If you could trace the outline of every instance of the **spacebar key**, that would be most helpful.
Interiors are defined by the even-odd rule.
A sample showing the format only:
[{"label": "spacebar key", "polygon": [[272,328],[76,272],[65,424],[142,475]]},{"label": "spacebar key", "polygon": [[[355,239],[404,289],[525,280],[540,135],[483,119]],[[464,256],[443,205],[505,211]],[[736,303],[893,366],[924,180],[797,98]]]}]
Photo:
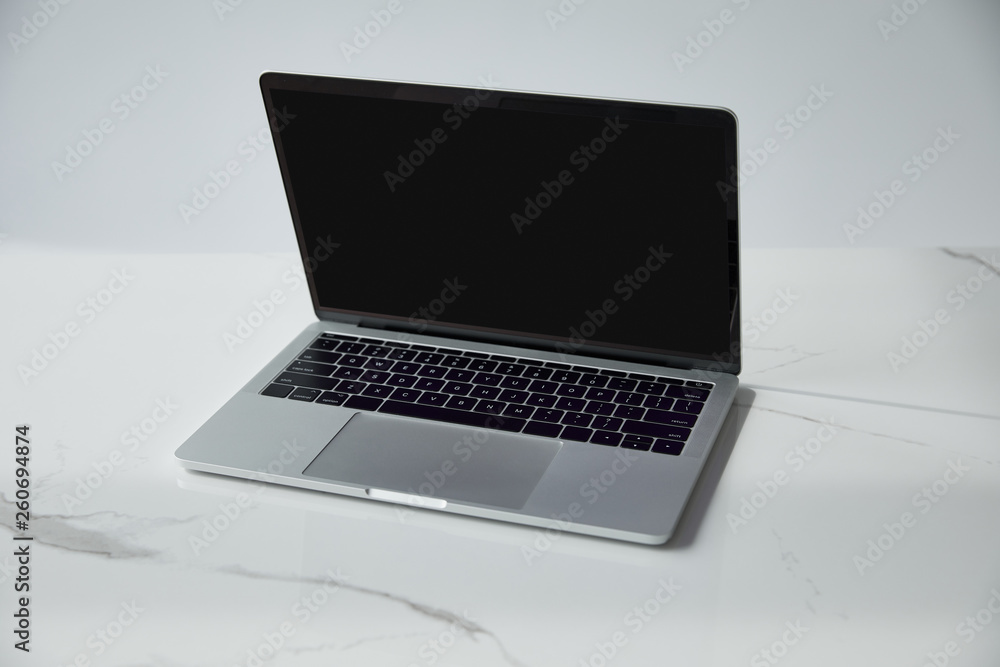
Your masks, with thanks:
[{"label": "spacebar key", "polygon": [[521,431],[527,420],[505,416],[459,410],[414,403],[391,400],[386,400],[378,412],[425,419],[499,430],[516,432]]}]

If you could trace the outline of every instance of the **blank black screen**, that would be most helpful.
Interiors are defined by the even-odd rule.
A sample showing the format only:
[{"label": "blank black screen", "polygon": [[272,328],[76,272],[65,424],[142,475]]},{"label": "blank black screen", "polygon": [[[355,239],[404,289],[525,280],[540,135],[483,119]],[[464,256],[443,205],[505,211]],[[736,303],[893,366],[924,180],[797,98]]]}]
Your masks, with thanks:
[{"label": "blank black screen", "polygon": [[717,183],[727,181],[726,128],[718,125],[659,120],[654,104],[643,110],[627,104],[568,105],[564,108],[487,91],[458,100],[430,101],[272,88],[271,103],[284,122],[274,134],[319,310],[419,325],[453,326],[465,331],[515,334],[576,348],[580,343],[706,359],[729,350],[733,307],[731,277],[731,224]]}]

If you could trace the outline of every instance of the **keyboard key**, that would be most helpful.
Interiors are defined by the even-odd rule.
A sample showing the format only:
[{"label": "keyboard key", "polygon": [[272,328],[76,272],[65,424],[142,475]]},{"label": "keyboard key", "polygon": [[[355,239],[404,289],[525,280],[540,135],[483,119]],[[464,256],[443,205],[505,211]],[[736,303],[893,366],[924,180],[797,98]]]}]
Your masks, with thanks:
[{"label": "keyboard key", "polygon": [[[416,374],[421,366],[418,364],[412,362],[398,361],[391,366],[391,370],[393,373],[406,374]],[[371,360],[374,361],[381,361],[383,360]]]},{"label": "keyboard key", "polygon": [[578,381],[581,374],[576,372],[568,371],[558,371],[552,375],[551,380],[558,383],[575,383]]},{"label": "keyboard key", "polygon": [[262,390],[261,394],[267,396],[282,398],[286,397],[293,391],[294,387],[289,385],[274,384],[270,384]]},{"label": "keyboard key", "polygon": [[592,429],[570,426],[565,426],[559,437],[562,439],[586,442],[589,440],[593,433]]},{"label": "keyboard key", "polygon": [[568,370],[572,367],[567,364],[555,362],[545,362],[544,366],[549,368],[561,370]]},{"label": "keyboard key", "polygon": [[335,340],[321,338],[312,342],[309,347],[312,349],[323,350],[327,351],[336,349],[340,343]]},{"label": "keyboard key", "polygon": [[491,372],[498,366],[498,362],[491,361],[484,359],[477,359],[472,361],[466,369],[479,372]]},{"label": "keyboard key", "polygon": [[601,369],[599,374],[605,375],[616,378],[622,378],[626,377],[626,373],[609,369]]},{"label": "keyboard key", "polygon": [[643,450],[649,450],[654,442],[654,437],[632,434],[625,434],[621,446],[627,448]]},{"label": "keyboard key", "polygon": [[556,396],[547,394],[541,394],[531,393],[525,404],[535,407],[541,407],[550,408],[555,405],[557,398]]},{"label": "keyboard key", "polygon": [[659,384],[655,382],[647,382],[639,382],[635,390],[636,392],[653,395],[659,395],[663,394],[665,387],[663,384]]},{"label": "keyboard key", "polygon": [[418,376],[398,374],[392,374],[385,383],[394,387],[411,387],[418,381]]},{"label": "keyboard key", "polygon": [[472,379],[472,383],[492,386],[498,386],[503,378],[501,375],[489,373],[484,373],[480,372]]},{"label": "keyboard key", "polygon": [[390,373],[382,371],[367,370],[363,373],[359,380],[366,382],[372,382],[380,384],[385,382],[390,377]]},{"label": "keyboard key", "polygon": [[471,382],[477,373],[473,371],[457,369],[458,368],[453,368],[446,373],[446,379],[462,382]]},{"label": "keyboard key", "polygon": [[376,339],[365,337],[358,337],[358,342],[364,343],[368,345],[377,345],[382,343],[382,341]]},{"label": "keyboard key", "polygon": [[557,437],[563,427],[558,424],[536,421],[529,421],[522,432],[526,434],[548,437]]},{"label": "keyboard key", "polygon": [[585,374],[581,376],[579,384],[589,387],[605,387],[609,378],[600,375],[592,374]]},{"label": "keyboard key", "polygon": [[632,372],[634,373],[629,373],[629,378],[642,381],[647,381],[651,382],[655,380],[655,377],[651,375]]},{"label": "keyboard key", "polygon": [[562,409],[578,412],[582,412],[587,403],[586,399],[565,397],[560,397],[556,403],[556,407]]},{"label": "keyboard key", "polygon": [[362,354],[371,357],[385,357],[392,351],[390,348],[379,345],[370,345],[363,350]]},{"label": "keyboard key", "polygon": [[284,372],[276,378],[274,382],[279,384],[300,386],[325,390],[331,390],[339,383],[336,379],[297,373]]},{"label": "keyboard key", "polygon": [[592,420],[592,416],[588,414],[577,412],[566,412],[560,422],[566,425],[584,427],[589,426]]},{"label": "keyboard key", "polygon": [[417,390],[408,388],[396,388],[393,392],[390,398],[394,400],[411,402],[416,400],[420,396],[421,392]]},{"label": "keyboard key", "polygon": [[387,371],[397,363],[385,358],[373,358],[368,359],[364,364],[364,368],[380,371]]},{"label": "keyboard key", "polygon": [[681,380],[673,378],[657,377],[655,381],[662,384],[667,384],[682,385],[685,383]]},{"label": "keyboard key", "polygon": [[424,365],[418,370],[417,375],[425,377],[442,378],[446,376],[448,369],[439,366],[429,365]]},{"label": "keyboard key", "polygon": [[561,420],[564,413],[563,411],[554,409],[546,409],[537,409],[533,416],[534,419],[540,421],[556,423]]},{"label": "keyboard key", "polygon": [[368,358],[358,355],[344,355],[339,363],[341,366],[358,367],[362,367],[368,360]]},{"label": "keyboard key", "polygon": [[448,401],[446,405],[447,407],[464,410],[472,410],[475,405],[479,402],[479,400],[465,396],[453,396]]},{"label": "keyboard key", "polygon": [[501,363],[496,370],[496,373],[507,375],[511,375],[518,376],[525,370],[525,366],[523,365],[512,363]]},{"label": "keyboard key", "polygon": [[358,338],[355,336],[345,334],[323,333],[320,337],[339,340],[344,341],[356,341]]},{"label": "keyboard key", "polygon": [[501,387],[505,388],[522,390],[523,389],[527,389],[529,385],[532,381],[526,378],[521,377],[507,376],[503,378],[500,384]]},{"label": "keyboard key", "polygon": [[598,371],[598,369],[592,367],[586,366],[581,366],[577,365],[572,367],[572,370],[583,373],[596,374]]},{"label": "keyboard key", "polygon": [[362,343],[352,342],[345,342],[347,341],[341,343],[337,346],[336,351],[350,355],[358,355],[368,346]]},{"label": "keyboard key", "polygon": [[444,387],[442,389],[443,392],[456,395],[466,395],[474,387],[471,384],[458,382],[446,382]]},{"label": "keyboard key", "polygon": [[689,380],[685,383],[688,386],[708,390],[710,390],[715,386],[711,383]]},{"label": "keyboard key", "polygon": [[418,352],[414,350],[404,349],[394,349],[387,355],[387,359],[401,361],[411,361],[417,356]]},{"label": "keyboard key", "polygon": [[391,414],[421,418],[470,426],[514,432],[520,431],[525,425],[525,420],[506,416],[460,410],[417,403],[404,402],[391,399],[385,401],[381,407],[380,412]]},{"label": "keyboard key", "polygon": [[510,356],[495,354],[490,355],[491,360],[492,359],[499,362],[512,362],[510,363],[517,362],[515,358]]},{"label": "keyboard key", "polygon": [[533,366],[528,368],[521,376],[524,377],[536,380],[547,380],[552,375],[553,371],[550,369],[539,366]]},{"label": "keyboard key", "polygon": [[498,397],[501,392],[499,388],[482,385],[475,385],[468,395],[472,397],[483,399],[494,399]]},{"label": "keyboard key", "polygon": [[366,386],[366,384],[361,382],[355,381],[344,380],[337,385],[336,390],[342,393],[353,394],[360,393]]},{"label": "keyboard key", "polygon": [[473,359],[479,359],[481,360],[490,358],[488,354],[471,351],[464,351],[463,354],[464,356],[469,357]]},{"label": "keyboard key", "polygon": [[289,399],[310,402],[314,401],[321,393],[321,391],[317,389],[298,387],[288,396]]},{"label": "keyboard key", "polygon": [[350,396],[348,394],[337,392],[328,392],[323,393],[316,401],[316,403],[333,406],[339,406],[344,404]]},{"label": "keyboard key", "polygon": [[641,405],[645,395],[642,394],[619,391],[614,400],[615,403],[637,406]]},{"label": "keyboard key", "polygon": [[637,381],[623,378],[616,378],[609,381],[606,388],[622,391],[631,391],[637,386]]},{"label": "keyboard key", "polygon": [[589,401],[583,411],[591,414],[602,415],[612,415],[618,404],[599,401]]},{"label": "keyboard key", "polygon": [[660,424],[630,420],[626,420],[621,430],[626,433],[641,435],[672,440],[686,440],[690,433],[690,429],[683,428]]},{"label": "keyboard key", "polygon": [[307,349],[299,355],[299,359],[305,361],[312,361],[330,364],[334,364],[341,358],[341,354],[312,349]]},{"label": "keyboard key", "polygon": [[437,348],[430,346],[419,344],[411,344],[411,349],[420,351],[425,352],[436,352]]},{"label": "keyboard key", "polygon": [[606,431],[618,431],[623,423],[623,420],[619,418],[602,416],[596,416],[591,425],[593,428]]},{"label": "keyboard key", "polygon": [[412,386],[412,388],[423,391],[425,390],[434,391],[439,391],[444,386],[445,382],[444,380],[429,378],[419,378]]},{"label": "keyboard key", "polygon": [[502,390],[498,398],[504,402],[524,404],[529,396],[529,392],[523,391],[511,390]]},{"label": "keyboard key", "polygon": [[674,397],[691,401],[705,401],[710,393],[706,390],[690,387],[672,385],[667,388],[667,395]]},{"label": "keyboard key", "polygon": [[675,399],[663,396],[647,396],[643,402],[644,407],[662,410],[670,410]]},{"label": "keyboard key", "polygon": [[345,403],[345,407],[364,410],[373,411],[378,409],[382,405],[384,401],[381,399],[358,395],[354,395],[349,397]]},{"label": "keyboard key", "polygon": [[586,398],[592,400],[609,402],[612,401],[617,392],[608,389],[600,388],[592,388],[586,391]]},{"label": "keyboard key", "polygon": [[622,434],[610,431],[596,430],[590,440],[591,443],[609,446],[617,446],[621,441],[623,437]]},{"label": "keyboard key", "polygon": [[432,392],[425,392],[419,397],[417,402],[423,404],[435,406],[444,406],[452,396],[447,394]]},{"label": "keyboard key", "polygon": [[699,414],[704,406],[703,402],[682,400],[677,400],[673,408],[674,411],[695,414]]},{"label": "keyboard key", "polygon": [[369,384],[362,392],[363,395],[379,398],[387,398],[391,395],[393,388],[385,385],[375,384]]},{"label": "keyboard key", "polygon": [[454,369],[463,369],[467,367],[471,360],[468,358],[452,355],[446,355],[439,365]]},{"label": "keyboard key", "polygon": [[644,418],[647,421],[689,428],[693,427],[696,421],[697,417],[691,414],[664,411],[653,409],[649,409]]},{"label": "keyboard key", "polygon": [[426,352],[418,355],[415,360],[417,363],[424,364],[430,364],[434,365],[439,364],[444,357],[444,355],[442,354]]},{"label": "keyboard key", "polygon": [[565,396],[576,398],[581,398],[586,394],[587,388],[578,385],[568,384],[561,384],[556,391],[556,395]]},{"label": "keyboard key", "polygon": [[674,441],[662,439],[657,439],[652,446],[652,452],[678,456],[683,448],[685,443],[680,441]]},{"label": "keyboard key", "polygon": [[618,406],[613,414],[617,417],[628,419],[641,419],[647,409],[641,407],[626,405],[623,404]]},{"label": "keyboard key", "polygon": [[542,362],[538,360],[530,359],[520,358],[516,360],[516,363],[529,366],[541,366]]},{"label": "keyboard key", "polygon": [[513,404],[506,407],[503,412],[504,415],[526,419],[530,418],[535,409],[524,405],[519,405]]},{"label": "keyboard key", "polygon": [[494,400],[485,399],[479,401],[479,402],[474,409],[478,412],[483,412],[493,414],[501,414],[507,406],[506,403]]},{"label": "keyboard key", "polygon": [[558,383],[546,381],[537,380],[532,382],[528,388],[532,392],[546,394],[553,394],[559,386]]}]

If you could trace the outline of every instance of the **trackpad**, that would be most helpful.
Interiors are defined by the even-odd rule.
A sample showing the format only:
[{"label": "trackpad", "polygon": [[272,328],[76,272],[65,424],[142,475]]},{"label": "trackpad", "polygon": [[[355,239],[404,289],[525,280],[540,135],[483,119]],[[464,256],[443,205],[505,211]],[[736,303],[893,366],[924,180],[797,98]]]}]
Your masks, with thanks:
[{"label": "trackpad", "polygon": [[357,413],[308,466],[302,475],[331,481],[362,485],[367,487],[512,509],[521,509],[562,445],[558,441],[513,433],[368,413]]}]

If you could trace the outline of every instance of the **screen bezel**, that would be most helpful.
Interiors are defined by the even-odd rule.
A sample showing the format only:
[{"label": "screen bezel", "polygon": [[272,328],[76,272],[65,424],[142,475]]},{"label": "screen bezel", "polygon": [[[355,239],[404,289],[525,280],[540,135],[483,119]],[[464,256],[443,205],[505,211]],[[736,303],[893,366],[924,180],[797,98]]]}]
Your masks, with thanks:
[{"label": "screen bezel", "polygon": [[494,88],[475,88],[445,85],[273,72],[260,74],[260,84],[284,186],[315,313],[318,319],[385,330],[502,344],[563,353],[571,361],[579,355],[660,365],[684,369],[697,369],[739,374],[741,367],[739,238],[739,194],[736,179],[719,184],[720,195],[726,202],[729,250],[729,286],[730,292],[729,347],[724,354],[714,354],[711,358],[679,351],[636,349],[585,342],[582,346],[564,338],[438,322],[414,323],[407,318],[345,310],[321,305],[313,276],[308,267],[312,252],[303,232],[281,138],[282,125],[290,120],[271,102],[273,89],[449,104],[455,104],[478,92],[477,101],[484,107],[529,109],[552,113],[577,113],[608,115],[625,111],[634,117],[643,117],[662,122],[719,127],[724,131],[727,174],[738,172],[737,120],[729,109],[590,97],[580,97]]}]

